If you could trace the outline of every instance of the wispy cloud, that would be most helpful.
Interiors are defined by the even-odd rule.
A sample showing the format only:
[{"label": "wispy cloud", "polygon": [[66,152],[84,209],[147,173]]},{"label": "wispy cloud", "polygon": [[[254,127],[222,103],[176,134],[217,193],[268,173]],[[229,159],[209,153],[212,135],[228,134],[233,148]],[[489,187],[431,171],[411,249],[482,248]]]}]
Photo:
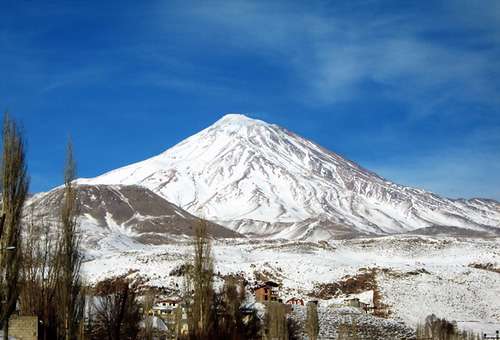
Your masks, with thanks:
[{"label": "wispy cloud", "polygon": [[180,13],[201,30],[200,34],[233,48],[240,48],[270,57],[287,66],[298,84],[303,84],[303,88],[295,86],[297,93],[305,94],[304,100],[312,104],[326,104],[356,99],[362,94],[370,94],[362,90],[367,83],[376,84],[380,89],[379,94],[391,99],[412,103],[414,113],[425,115],[437,111],[433,108],[443,102],[455,102],[459,105],[466,101],[488,105],[499,105],[496,80],[500,75],[499,50],[492,44],[500,26],[495,20],[498,14],[487,14],[499,7],[494,1],[474,6],[474,18],[480,22],[486,16],[488,24],[471,22],[468,27],[473,35],[472,39],[485,42],[479,52],[477,48],[469,48],[470,41],[454,42],[444,45],[442,40],[434,39],[433,35],[457,33],[454,25],[468,17],[469,7],[462,1],[441,9],[441,14],[422,12],[420,16],[401,12],[374,13],[363,6],[363,2],[353,2],[354,5],[340,8],[324,6],[292,5],[288,2],[239,1],[219,3],[209,2],[188,6]]},{"label": "wispy cloud", "polygon": [[[8,13],[0,25],[0,72],[6,81],[0,82],[0,104],[23,112],[30,122],[33,112],[54,117],[70,110],[81,131],[83,117],[97,121],[107,137],[122,131],[112,124],[119,115],[122,128],[137,129],[137,121],[143,122],[147,141],[160,124],[148,125],[154,119],[171,127],[172,112],[190,118],[183,123],[209,124],[209,113],[222,110],[256,112],[255,116],[288,127],[354,159],[392,179],[452,195],[496,195],[493,189],[498,181],[497,160],[499,140],[491,137],[500,131],[500,2],[496,0],[416,2],[358,0],[348,1],[268,1],[260,0],[206,1],[173,0],[148,2],[88,2],[71,5],[56,1],[10,6],[0,12]],[[46,135],[67,129],[59,118],[47,123],[40,119],[32,125],[47,124],[39,138],[40,159],[45,159]],[[138,147],[134,160],[143,157]],[[158,143],[166,143],[163,131]],[[489,178],[494,185],[486,185],[484,178]]]}]

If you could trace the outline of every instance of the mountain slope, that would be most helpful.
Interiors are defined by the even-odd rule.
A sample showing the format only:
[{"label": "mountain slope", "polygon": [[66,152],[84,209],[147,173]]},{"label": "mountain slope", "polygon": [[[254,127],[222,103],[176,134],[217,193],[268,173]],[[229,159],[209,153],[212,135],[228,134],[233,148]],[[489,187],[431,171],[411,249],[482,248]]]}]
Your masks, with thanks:
[{"label": "mountain slope", "polygon": [[[162,244],[181,237],[190,237],[201,220],[178,207],[146,188],[138,186],[127,186],[119,185],[115,186],[101,185],[78,185],[77,190],[77,195],[80,205],[82,233],[85,245],[103,247],[108,243],[120,243],[125,246],[128,242],[136,242],[140,244]],[[50,192],[37,195],[30,199],[26,211],[41,216],[55,220],[59,211],[63,194],[63,188],[58,188]],[[233,231],[208,221],[207,228],[210,235],[216,238],[237,237],[241,236]]]},{"label": "mountain slope", "polygon": [[446,226],[470,229],[488,233],[498,233],[500,222],[500,203],[489,200],[450,200],[425,191],[395,184],[320,146],[280,127],[240,115],[232,114],[225,116],[213,125],[153,158],[115,170],[93,179],[82,179],[79,183],[96,184],[131,184],[144,186],[193,214],[231,227],[238,231],[250,234],[278,237],[310,239],[326,239],[338,236],[339,230],[346,233],[385,234],[406,232],[427,227]]}]

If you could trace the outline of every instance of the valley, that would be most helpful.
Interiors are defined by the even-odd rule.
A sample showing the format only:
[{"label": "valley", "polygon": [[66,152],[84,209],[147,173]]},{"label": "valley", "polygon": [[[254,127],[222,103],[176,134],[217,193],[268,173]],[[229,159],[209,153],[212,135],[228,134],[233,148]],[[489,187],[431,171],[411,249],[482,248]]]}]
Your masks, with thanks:
[{"label": "valley", "polygon": [[[457,320],[462,327],[478,330],[498,327],[500,323],[500,289],[498,273],[474,268],[473,264],[500,263],[500,239],[463,239],[447,237],[407,236],[401,235],[375,238],[321,242],[313,242],[278,240],[220,240],[214,242],[215,272],[219,274],[216,281],[220,286],[225,275],[241,275],[252,285],[264,279],[278,282],[280,294],[284,300],[297,296],[306,300],[320,298],[320,306],[333,306],[341,303],[348,296],[368,295],[370,300],[370,291],[359,290],[354,293],[335,291],[331,295],[319,294],[319,288],[323,285],[339,282],[348,277],[352,277],[369,270],[375,270],[375,284],[388,316],[414,326],[423,321],[426,316],[433,313],[451,320]],[[165,287],[174,291],[182,287],[184,278],[172,275],[178,267],[184,263],[191,250],[190,242],[177,242],[173,244],[154,246],[116,244],[108,249],[88,249],[83,271],[93,283],[109,277],[127,274],[131,278],[139,279],[147,285]],[[373,305],[373,300],[367,302]]]}]

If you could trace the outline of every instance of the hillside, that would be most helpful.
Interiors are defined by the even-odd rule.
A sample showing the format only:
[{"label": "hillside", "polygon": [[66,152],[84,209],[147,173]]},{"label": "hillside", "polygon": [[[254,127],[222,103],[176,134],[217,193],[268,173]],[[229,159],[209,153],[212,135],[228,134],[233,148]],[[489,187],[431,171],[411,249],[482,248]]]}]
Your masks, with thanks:
[{"label": "hillside", "polygon": [[[203,220],[192,215],[144,187],[120,185],[115,186],[99,185],[79,185],[76,190],[80,208],[80,221],[83,239],[86,247],[101,248],[113,248],[120,244],[161,244],[192,236],[196,227]],[[57,188],[49,192],[36,195],[31,198],[25,210],[27,217],[32,213],[36,216],[44,216],[51,220],[57,220],[63,193],[63,188]],[[207,228],[210,235],[215,238],[240,237],[238,233],[211,222],[207,222]]]}]

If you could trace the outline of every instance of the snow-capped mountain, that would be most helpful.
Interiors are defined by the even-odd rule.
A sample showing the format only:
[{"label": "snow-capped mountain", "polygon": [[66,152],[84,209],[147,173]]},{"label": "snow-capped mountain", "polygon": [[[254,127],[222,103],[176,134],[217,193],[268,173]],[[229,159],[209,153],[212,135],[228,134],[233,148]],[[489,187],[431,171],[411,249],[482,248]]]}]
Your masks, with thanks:
[{"label": "snow-capped mountain", "polygon": [[500,228],[500,205],[497,201],[479,199],[465,200],[451,200],[422,190],[395,184],[324,148],[281,127],[237,114],[228,114],[212,125],[153,158],[112,171],[95,178],[78,180],[84,184],[122,184],[143,186],[195,215],[230,227],[239,232],[251,235],[281,237],[291,239],[326,239],[359,233],[368,234],[380,234],[403,233],[423,228],[440,226],[464,228],[498,235]]}]

